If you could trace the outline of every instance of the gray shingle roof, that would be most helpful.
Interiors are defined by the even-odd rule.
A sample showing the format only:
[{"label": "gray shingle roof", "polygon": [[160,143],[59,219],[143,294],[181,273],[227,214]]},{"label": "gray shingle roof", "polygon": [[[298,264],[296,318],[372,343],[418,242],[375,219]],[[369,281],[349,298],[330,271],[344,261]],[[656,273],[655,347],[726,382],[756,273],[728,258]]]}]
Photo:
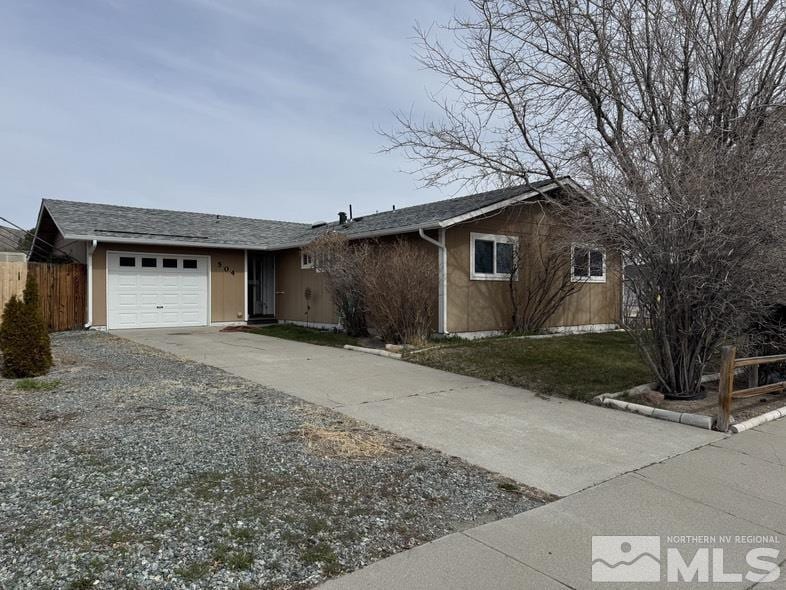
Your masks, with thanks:
[{"label": "gray shingle roof", "polygon": [[3,226],[0,226],[0,251],[5,252],[21,252],[25,250],[20,246],[25,235],[24,231]]},{"label": "gray shingle roof", "polygon": [[79,236],[109,241],[111,238],[203,244],[225,246],[246,246],[260,248],[274,247],[281,243],[290,241],[310,228],[308,224],[156,209],[150,209],[49,199],[45,199],[43,203],[64,236],[71,238]]},{"label": "gray shingle roof", "polygon": [[441,222],[458,217],[531,191],[535,188],[540,188],[553,183],[549,179],[526,185],[522,185],[459,197],[372,214],[359,216],[350,222],[342,226],[336,221],[314,231],[313,229],[300,238],[304,243],[327,228],[344,234],[349,237],[380,233],[394,233],[399,230],[413,231],[419,228],[432,228],[438,226]]},{"label": "gray shingle roof", "polygon": [[442,222],[458,217],[548,185],[550,180],[527,184],[361,216],[344,225],[339,225],[337,221],[315,228],[308,224],[165,210],[140,208],[49,199],[42,202],[65,237],[106,240],[116,239],[246,247],[262,249],[276,249],[305,245],[325,231],[332,230],[354,237],[389,234],[437,227]]}]

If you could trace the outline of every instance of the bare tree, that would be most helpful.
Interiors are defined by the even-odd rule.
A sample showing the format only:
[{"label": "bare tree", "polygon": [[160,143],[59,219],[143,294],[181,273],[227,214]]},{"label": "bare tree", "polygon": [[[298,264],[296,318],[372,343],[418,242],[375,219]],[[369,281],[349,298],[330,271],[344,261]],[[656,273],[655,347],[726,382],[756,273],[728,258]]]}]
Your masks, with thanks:
[{"label": "bare tree", "polygon": [[588,187],[593,204],[581,207],[575,198],[565,210],[577,228],[622,252],[644,271],[633,289],[648,325],[632,332],[667,396],[698,395],[702,370],[720,341],[738,336],[766,304],[781,299],[784,207],[784,92],[786,88],[786,11],[783,0],[470,0],[471,17],[454,20],[443,29],[452,37],[451,46],[421,30],[420,61],[446,81],[442,96],[434,99],[443,114],[439,121],[422,121],[402,114],[399,129],[388,134],[390,149],[401,149],[418,162],[423,183],[517,183],[541,176],[559,181],[568,172]]},{"label": "bare tree", "polygon": [[570,296],[577,292],[585,282],[572,276],[571,235],[561,224],[549,223],[547,212],[541,202],[539,215],[534,226],[534,231],[529,235],[526,243],[518,243],[514,250],[512,270],[508,284],[512,315],[512,328],[513,332],[532,333],[541,332],[548,321]]}]

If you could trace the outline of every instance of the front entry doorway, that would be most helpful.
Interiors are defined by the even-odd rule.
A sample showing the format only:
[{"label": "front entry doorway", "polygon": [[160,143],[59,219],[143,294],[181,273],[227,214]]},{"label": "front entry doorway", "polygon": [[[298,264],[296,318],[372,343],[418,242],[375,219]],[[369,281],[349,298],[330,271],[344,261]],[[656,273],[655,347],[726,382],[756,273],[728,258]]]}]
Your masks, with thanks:
[{"label": "front entry doorway", "polygon": [[275,318],[275,258],[273,253],[253,252],[248,252],[248,319]]}]

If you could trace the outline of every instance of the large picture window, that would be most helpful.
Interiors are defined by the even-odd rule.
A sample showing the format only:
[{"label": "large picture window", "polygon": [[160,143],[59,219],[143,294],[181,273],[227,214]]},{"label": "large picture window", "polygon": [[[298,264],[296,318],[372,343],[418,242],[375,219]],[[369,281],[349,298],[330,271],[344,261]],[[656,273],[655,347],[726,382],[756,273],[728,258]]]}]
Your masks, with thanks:
[{"label": "large picture window", "polygon": [[605,249],[587,245],[574,244],[572,247],[572,260],[571,277],[573,281],[596,282],[602,283],[606,281],[606,268]]},{"label": "large picture window", "polygon": [[470,233],[470,278],[474,280],[508,280],[514,269],[514,261],[519,239],[512,236],[487,234]]}]

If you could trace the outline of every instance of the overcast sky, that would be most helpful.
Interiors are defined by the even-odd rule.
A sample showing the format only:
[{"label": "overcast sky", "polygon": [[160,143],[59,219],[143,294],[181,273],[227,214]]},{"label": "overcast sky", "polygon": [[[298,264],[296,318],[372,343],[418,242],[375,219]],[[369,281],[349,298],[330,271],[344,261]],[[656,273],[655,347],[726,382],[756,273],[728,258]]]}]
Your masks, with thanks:
[{"label": "overcast sky", "polygon": [[357,214],[428,201],[455,193],[418,189],[415,178],[399,171],[408,165],[401,155],[377,154],[383,142],[375,130],[392,126],[392,111],[425,108],[426,89],[439,86],[413,59],[412,26],[447,21],[462,0],[300,0],[54,0],[0,2],[0,215],[27,227],[33,225],[41,196],[302,221],[331,219],[350,202]]}]

